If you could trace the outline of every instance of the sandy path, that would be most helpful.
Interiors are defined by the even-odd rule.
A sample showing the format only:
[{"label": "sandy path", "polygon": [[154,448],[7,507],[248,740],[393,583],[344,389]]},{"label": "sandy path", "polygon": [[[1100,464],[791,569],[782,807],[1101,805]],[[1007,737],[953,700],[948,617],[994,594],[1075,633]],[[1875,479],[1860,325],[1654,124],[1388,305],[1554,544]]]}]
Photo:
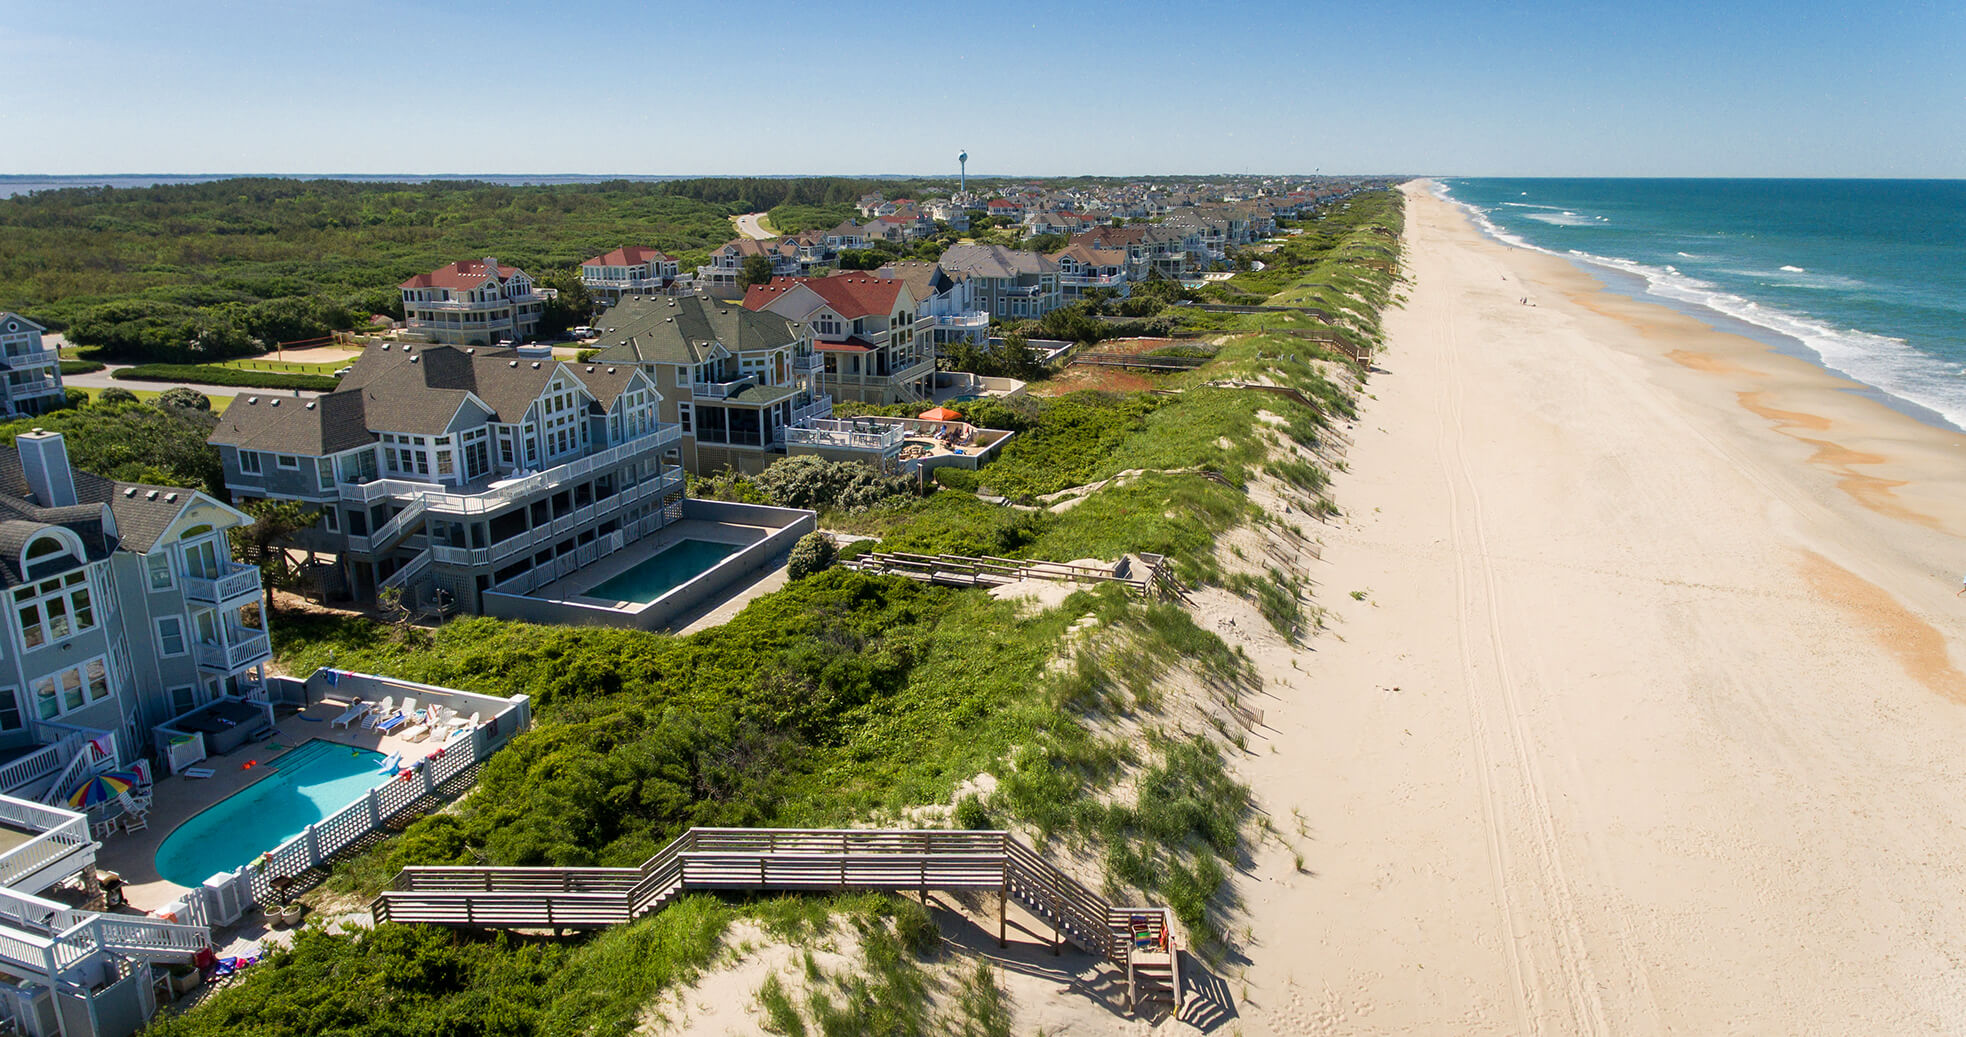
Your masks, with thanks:
[{"label": "sandy path", "polygon": [[1349,515],[1327,529],[1325,560],[1312,574],[1334,628],[1301,652],[1259,652],[1273,679],[1268,731],[1243,764],[1272,820],[1303,852],[1305,874],[1272,842],[1243,883],[1251,959],[1239,1005],[1243,1033],[1904,1033],[1966,1029],[1966,828],[1966,680],[1956,668],[1966,603],[1957,601],[1966,438],[1934,431],[1843,390],[1848,383],[1673,314],[1607,295],[1565,263],[1481,240],[1453,208],[1410,190],[1411,302],[1388,317],[1390,344],[1336,494]]}]

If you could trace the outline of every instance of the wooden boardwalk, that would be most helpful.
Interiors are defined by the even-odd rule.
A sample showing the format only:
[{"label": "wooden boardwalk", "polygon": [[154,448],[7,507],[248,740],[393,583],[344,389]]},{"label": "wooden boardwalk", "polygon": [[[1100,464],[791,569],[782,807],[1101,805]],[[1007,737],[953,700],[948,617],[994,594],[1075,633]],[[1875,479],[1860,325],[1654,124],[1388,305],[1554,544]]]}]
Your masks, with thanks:
[{"label": "wooden boardwalk", "polygon": [[1032,579],[1055,582],[1122,583],[1143,596],[1171,600],[1181,600],[1185,594],[1162,555],[1141,555],[1146,571],[1138,575],[1117,575],[1112,569],[1046,561],[1019,560],[986,556],[929,555],[876,551],[843,562],[846,567],[860,571],[904,576],[922,582],[969,587],[990,587]]},{"label": "wooden boardwalk", "polygon": [[998,893],[1000,946],[1007,937],[1006,905],[1014,899],[1051,927],[1054,954],[1067,942],[1116,966],[1125,972],[1130,1008],[1151,1000],[1181,1005],[1180,954],[1167,908],[1118,908],[1049,863],[1016,838],[999,831],[750,829],[691,828],[638,868],[413,867],[404,869],[372,905],[374,920],[491,929],[591,929],[621,924],[654,912],[690,891],[917,891],[992,890]]}]

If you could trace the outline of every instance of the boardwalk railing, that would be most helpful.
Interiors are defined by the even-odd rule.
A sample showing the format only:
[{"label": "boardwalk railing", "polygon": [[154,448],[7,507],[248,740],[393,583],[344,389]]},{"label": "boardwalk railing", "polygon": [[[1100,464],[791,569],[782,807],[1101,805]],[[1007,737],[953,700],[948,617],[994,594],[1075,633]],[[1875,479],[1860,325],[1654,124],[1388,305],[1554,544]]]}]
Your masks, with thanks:
[{"label": "boardwalk railing", "polygon": [[656,911],[687,891],[994,890],[1000,895],[999,941],[1006,939],[1003,905],[1014,898],[1051,927],[1054,952],[1066,941],[1125,970],[1129,1000],[1181,1000],[1179,955],[1167,909],[1115,907],[1007,833],[993,831],[741,829],[691,828],[638,868],[413,867],[404,869],[372,905],[374,921],[508,929],[587,929],[620,924]]},{"label": "boardwalk railing", "polygon": [[995,586],[1029,579],[1087,583],[1112,582],[1124,584],[1143,595],[1171,599],[1180,597],[1180,586],[1163,560],[1158,556],[1147,557],[1148,571],[1140,575],[1120,575],[1112,567],[1097,567],[1038,560],[1018,560],[987,556],[922,555],[903,552],[877,552],[866,553],[843,563],[854,570],[903,576],[923,582],[957,586]]}]

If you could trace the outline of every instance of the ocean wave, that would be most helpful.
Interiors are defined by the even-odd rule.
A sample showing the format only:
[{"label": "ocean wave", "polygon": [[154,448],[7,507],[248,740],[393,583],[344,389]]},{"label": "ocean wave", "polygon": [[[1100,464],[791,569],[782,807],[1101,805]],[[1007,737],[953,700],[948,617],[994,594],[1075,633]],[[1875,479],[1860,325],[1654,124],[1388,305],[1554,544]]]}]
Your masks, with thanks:
[{"label": "ocean wave", "polygon": [[1731,269],[1726,272],[1736,275],[1765,281],[1769,286],[1800,289],[1856,291],[1869,289],[1869,285],[1861,280],[1841,275],[1821,273],[1809,273],[1801,268],[1789,266],[1783,266],[1774,271],[1751,269]]},{"label": "ocean wave", "polygon": [[1501,205],[1512,207],[1543,209],[1562,211],[1564,207],[1560,206],[1533,203],[1509,202],[1505,202]]},{"label": "ocean wave", "polygon": [[1565,210],[1557,212],[1534,212],[1522,214],[1523,218],[1558,226],[1591,226],[1599,219],[1581,215],[1573,211]]},{"label": "ocean wave", "polygon": [[1453,197],[1446,184],[1435,181],[1432,190],[1436,197],[1463,210],[1479,229],[1495,240],[1527,250],[1554,256],[1560,253],[1541,247],[1505,230],[1493,222],[1488,215],[1488,210]]},{"label": "ocean wave", "polygon": [[1821,359],[1822,363],[1854,379],[1935,411],[1954,425],[1966,429],[1966,396],[1951,365],[1911,346],[1906,340],[1849,328],[1839,329],[1810,316],[1756,302],[1671,268],[1573,250],[1568,254],[1580,261],[1638,276],[1646,282],[1648,293],[1698,306],[1798,341]]}]

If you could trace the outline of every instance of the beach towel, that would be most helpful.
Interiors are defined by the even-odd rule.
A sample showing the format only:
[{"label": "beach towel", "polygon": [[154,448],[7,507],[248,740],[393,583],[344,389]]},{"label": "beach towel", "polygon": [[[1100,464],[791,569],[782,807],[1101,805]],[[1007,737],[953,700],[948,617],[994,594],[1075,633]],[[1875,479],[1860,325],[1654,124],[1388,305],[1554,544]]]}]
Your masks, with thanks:
[{"label": "beach towel", "polygon": [[324,670],[326,683],[331,687],[338,686],[339,676],[338,671],[331,669]]}]

